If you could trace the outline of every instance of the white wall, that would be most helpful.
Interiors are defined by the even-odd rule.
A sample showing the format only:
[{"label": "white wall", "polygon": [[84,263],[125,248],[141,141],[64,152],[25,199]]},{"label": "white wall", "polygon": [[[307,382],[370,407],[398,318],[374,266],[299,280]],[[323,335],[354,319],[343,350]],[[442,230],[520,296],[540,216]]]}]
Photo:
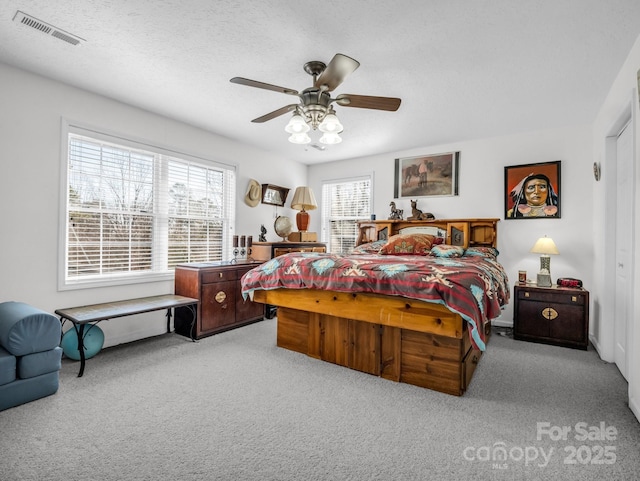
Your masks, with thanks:
[{"label": "white wall", "polygon": [[[1,220],[0,245],[0,301],[14,300],[26,302],[52,313],[59,308],[173,292],[173,281],[167,281],[106,288],[57,291],[60,177],[61,119],[65,118],[124,135],[136,140],[143,140],[189,154],[238,166],[237,198],[238,202],[236,233],[258,237],[261,223],[267,228],[269,241],[279,239],[273,232],[274,207],[260,204],[254,208],[248,207],[243,201],[249,179],[254,178],[261,183],[271,183],[292,188],[306,183],[307,167],[296,162],[287,162],[269,153],[257,150],[196,128],[81,90],[34,75],[0,63],[0,197]],[[159,312],[100,323],[105,333],[107,346],[163,332],[166,326],[163,312]],[[295,212],[286,207],[278,209],[278,214],[293,216]]]},{"label": "white wall", "polygon": [[[539,237],[548,234],[555,242],[561,254],[551,258],[551,271],[554,281],[559,277],[573,277],[582,279],[587,290],[593,288],[593,272],[591,260],[594,254],[592,239],[592,216],[593,202],[591,197],[592,171],[592,158],[591,125],[580,126],[428,147],[333,163],[310,166],[309,171],[310,184],[320,197],[322,181],[358,175],[368,172],[374,172],[374,212],[380,220],[389,217],[389,203],[393,200],[394,158],[454,151],[460,151],[459,195],[451,197],[423,197],[418,199],[418,208],[439,218],[503,218],[498,225],[498,247],[501,260],[512,283],[517,279],[518,270],[526,270],[529,277],[534,279],[539,269],[539,256],[528,252]],[[504,166],[561,160],[561,219],[547,219],[504,220]],[[499,324],[511,326],[513,318],[512,301],[500,317]],[[411,212],[409,199],[396,200],[397,208],[404,209],[405,217]],[[320,232],[320,215],[312,216],[313,230]]]},{"label": "white wall", "polygon": [[[593,190],[594,204],[596,208],[593,234],[595,249],[594,270],[597,283],[593,317],[597,327],[594,338],[602,358],[609,361],[613,361],[614,341],[614,311],[611,278],[615,260],[611,255],[613,239],[610,227],[610,218],[604,210],[608,202],[615,197],[615,165],[609,161],[605,148],[605,139],[616,132],[619,120],[626,111],[630,111],[634,120],[635,128],[634,136],[635,192],[635,226],[633,248],[634,253],[640,252],[640,108],[638,100],[638,85],[637,74],[640,67],[640,37],[638,37],[623,66],[617,76],[594,123],[593,135],[594,151],[594,160],[602,163],[602,181]],[[640,419],[640,333],[640,297],[636,295],[633,300],[633,321],[627,334],[629,398],[629,405],[638,419]],[[634,260],[633,275],[636,293],[640,283],[640,256],[636,256]]]}]

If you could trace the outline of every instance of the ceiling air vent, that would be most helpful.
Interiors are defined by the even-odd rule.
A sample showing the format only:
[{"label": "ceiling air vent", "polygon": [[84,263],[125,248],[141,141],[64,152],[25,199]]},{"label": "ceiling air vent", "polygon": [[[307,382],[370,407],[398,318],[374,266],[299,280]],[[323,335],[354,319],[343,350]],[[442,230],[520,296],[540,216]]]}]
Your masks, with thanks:
[{"label": "ceiling air vent", "polygon": [[17,11],[13,19],[14,21],[35,29],[44,33],[73,45],[78,45],[84,39],[66,32],[20,11]]}]

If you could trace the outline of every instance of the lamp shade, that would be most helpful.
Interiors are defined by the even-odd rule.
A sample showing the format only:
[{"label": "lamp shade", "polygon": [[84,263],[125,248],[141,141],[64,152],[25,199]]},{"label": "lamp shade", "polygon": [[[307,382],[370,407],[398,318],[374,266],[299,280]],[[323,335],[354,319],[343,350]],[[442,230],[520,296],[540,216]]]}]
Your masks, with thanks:
[{"label": "lamp shade", "polygon": [[545,254],[549,255],[550,254],[560,254],[554,242],[551,238],[545,236],[538,239],[530,251],[532,253]]},{"label": "lamp shade", "polygon": [[302,211],[307,210],[312,210],[317,208],[317,203],[311,187],[301,186],[296,188],[294,195],[291,202],[291,209]]}]

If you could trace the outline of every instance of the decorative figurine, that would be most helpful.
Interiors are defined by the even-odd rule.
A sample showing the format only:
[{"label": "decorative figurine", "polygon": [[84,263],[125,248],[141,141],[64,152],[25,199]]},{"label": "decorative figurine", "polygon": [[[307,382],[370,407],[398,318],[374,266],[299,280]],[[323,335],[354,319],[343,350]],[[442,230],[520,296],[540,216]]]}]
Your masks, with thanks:
[{"label": "decorative figurine", "polygon": [[430,213],[424,213],[419,209],[417,209],[417,200],[411,200],[412,215],[406,219],[409,220],[428,220],[435,219],[434,215]]},{"label": "decorative figurine", "polygon": [[260,242],[266,242],[266,237],[267,229],[263,226],[265,225],[261,225],[259,239]]},{"label": "decorative figurine", "polygon": [[396,206],[395,202],[391,201],[389,205],[390,205],[391,209],[390,215],[388,219],[389,220],[402,220],[403,218],[403,210],[400,210],[396,208]]}]

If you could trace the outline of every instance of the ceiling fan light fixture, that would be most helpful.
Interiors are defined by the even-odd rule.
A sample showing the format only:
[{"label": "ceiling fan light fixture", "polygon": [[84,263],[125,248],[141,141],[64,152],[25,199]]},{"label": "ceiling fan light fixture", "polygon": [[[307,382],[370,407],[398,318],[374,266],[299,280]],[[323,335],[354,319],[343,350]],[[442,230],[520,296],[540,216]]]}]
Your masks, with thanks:
[{"label": "ceiling fan light fixture", "polygon": [[274,91],[298,97],[300,103],[287,105],[251,121],[255,123],[263,123],[290,112],[294,112],[284,130],[290,134],[289,142],[296,144],[309,144],[312,140],[306,132],[320,130],[323,134],[319,140],[322,145],[315,144],[311,146],[320,150],[324,150],[326,145],[337,144],[343,141],[339,134],[343,131],[343,126],[337,117],[332,105],[334,103],[346,107],[391,111],[395,111],[400,107],[401,99],[397,98],[344,94],[332,98],[332,92],[342,83],[346,76],[352,73],[359,67],[360,63],[352,58],[338,52],[327,65],[320,61],[312,61],[304,64],[304,71],[313,77],[313,85],[301,91],[241,77],[234,77],[230,79],[232,83]]},{"label": "ceiling fan light fixture", "polygon": [[337,134],[343,130],[343,126],[340,122],[334,111],[332,110],[325,116],[322,122],[319,126],[319,130],[326,134],[326,133],[333,134],[333,133]]},{"label": "ceiling fan light fixture", "polygon": [[294,133],[288,138],[289,142],[301,145],[310,143],[311,139],[310,138],[305,131],[301,133]]},{"label": "ceiling fan light fixture", "polygon": [[319,140],[321,143],[330,145],[334,145],[339,143],[342,142],[342,138],[340,136],[338,132],[325,132]]},{"label": "ceiling fan light fixture", "polygon": [[309,131],[310,129],[309,125],[305,121],[301,115],[297,113],[294,113],[289,122],[286,126],[285,129],[286,132],[294,135],[297,134],[303,134]]}]

